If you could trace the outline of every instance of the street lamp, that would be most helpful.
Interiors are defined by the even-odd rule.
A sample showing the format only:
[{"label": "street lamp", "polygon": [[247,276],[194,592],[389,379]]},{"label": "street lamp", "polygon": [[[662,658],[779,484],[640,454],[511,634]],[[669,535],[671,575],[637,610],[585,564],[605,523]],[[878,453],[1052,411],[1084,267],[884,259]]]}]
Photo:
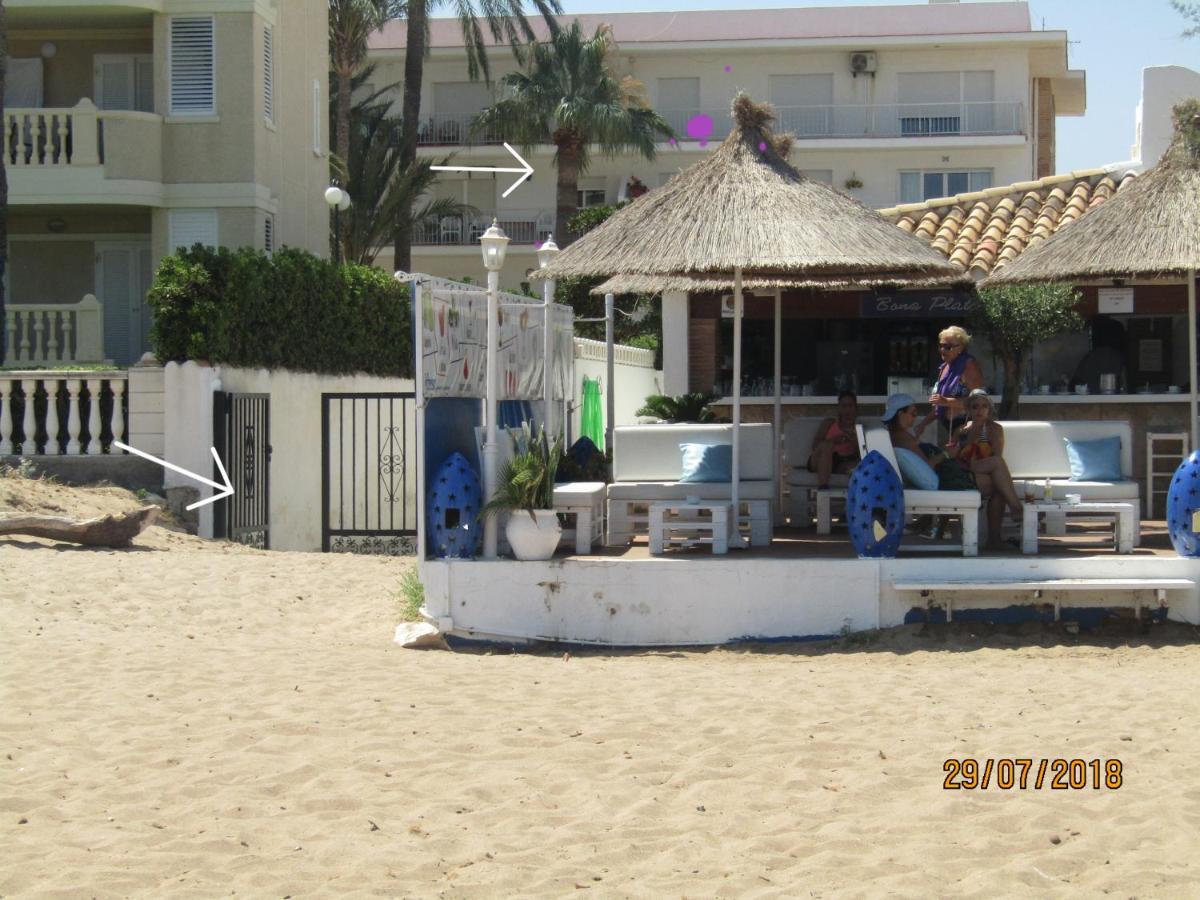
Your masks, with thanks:
[{"label": "street lamp", "polygon": [[[556,282],[553,278],[546,278],[543,283],[544,317],[544,343],[543,388],[544,405],[543,414],[543,428],[547,434],[554,435],[551,378],[555,332],[553,310]],[[561,251],[551,237],[539,247],[536,253],[540,268],[544,268],[550,265]]]},{"label": "street lamp", "polygon": [[351,204],[350,194],[335,184],[327,188],[324,193],[324,199],[333,212],[334,220],[334,227],[335,263],[341,264],[341,239],[339,223],[339,213],[348,209]]},{"label": "street lamp", "polygon": [[[483,453],[484,485],[485,503],[495,496],[497,487],[496,452],[498,405],[498,355],[499,275],[504,263],[509,240],[494,218],[493,223],[480,238],[483,262],[487,272],[487,339],[485,404],[486,408],[486,435]],[[483,552],[484,559],[494,559],[497,555],[498,524],[495,515],[485,518]]]}]

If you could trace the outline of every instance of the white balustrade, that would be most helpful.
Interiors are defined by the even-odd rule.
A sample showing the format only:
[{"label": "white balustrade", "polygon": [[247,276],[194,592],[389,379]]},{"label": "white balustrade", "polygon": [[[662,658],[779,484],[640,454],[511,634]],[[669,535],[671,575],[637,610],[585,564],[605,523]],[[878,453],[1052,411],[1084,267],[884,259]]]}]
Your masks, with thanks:
[{"label": "white balustrade", "polygon": [[5,313],[9,353],[8,363],[32,366],[103,362],[103,306],[93,294],[87,294],[79,302],[70,304],[8,304]]},{"label": "white balustrade", "polygon": [[74,108],[6,108],[3,118],[3,153],[8,167],[13,170],[74,168],[100,165],[98,111],[91,99],[83,98]]},{"label": "white balustrade", "polygon": [[[106,429],[114,439],[125,440],[127,418],[125,408],[128,372],[124,371],[82,372],[0,371],[0,456],[23,455],[77,456],[119,452],[101,439]],[[65,396],[67,441],[64,449],[60,440],[61,422],[59,403]],[[34,401],[39,382],[46,392],[45,407]],[[111,409],[101,409],[104,394],[112,397]],[[39,449],[36,436],[44,430],[46,443]],[[19,421],[21,440],[16,442],[13,435]],[[86,441],[81,441],[86,421]],[[18,404],[21,412],[15,415]]]}]

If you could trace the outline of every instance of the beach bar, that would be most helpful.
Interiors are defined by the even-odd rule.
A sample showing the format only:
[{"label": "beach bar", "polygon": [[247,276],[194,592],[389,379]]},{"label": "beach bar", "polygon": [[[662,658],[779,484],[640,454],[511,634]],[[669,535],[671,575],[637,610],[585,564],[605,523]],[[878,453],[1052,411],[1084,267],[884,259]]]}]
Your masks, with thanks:
[{"label": "beach bar", "polygon": [[[465,640],[640,646],[696,645],[811,638],[925,621],[1093,621],[1116,613],[1145,621],[1167,618],[1200,624],[1200,560],[1175,553],[1162,522],[1141,517],[1140,502],[1086,503],[1075,511],[1052,503],[1041,528],[1028,503],[1018,550],[977,556],[967,536],[976,525],[962,512],[959,549],[952,555],[932,555],[906,536],[892,558],[859,558],[842,529],[813,529],[811,519],[790,518],[774,507],[765,542],[756,530],[753,487],[768,469],[771,493],[783,486],[778,410],[783,400],[777,363],[771,416],[763,405],[758,425],[743,421],[740,328],[744,288],[763,294],[777,324],[785,302],[802,308],[817,292],[884,289],[888,283],[921,290],[938,278],[952,286],[962,275],[926,246],[867,209],[842,210],[832,189],[804,181],[786,162],[786,144],[769,131],[770,113],[742,98],[735,102],[735,130],[711,158],[625,208],[542,267],[539,276],[600,275],[611,278],[604,290],[732,292],[733,363],[731,425],[721,426],[734,450],[729,484],[696,486],[716,491],[698,507],[729,510],[727,553],[723,541],[661,552],[642,520],[614,517],[613,499],[628,482],[608,485],[608,520],[603,545],[564,544],[551,560],[532,561],[437,554],[423,538],[420,562],[426,613],[446,633]],[[420,399],[423,484],[450,446],[445,416]],[[1021,422],[1027,454],[1062,444],[1061,434],[1092,434],[1097,422]],[[622,459],[622,447],[647,447],[615,430],[613,473],[651,469],[655,461]],[[1130,491],[1133,449],[1128,423],[1118,422],[1124,480],[1112,488]],[[774,245],[756,223],[768,222],[783,234],[800,219],[808,230]],[[644,488],[653,531],[655,496],[672,496],[679,486],[646,483]],[[454,370],[438,357],[444,348],[426,343],[421,367]],[[419,314],[434,313],[420,288],[448,288],[417,276]],[[628,429],[663,429],[653,441],[671,443],[676,426],[646,425]],[[733,203],[722,191],[760,192],[747,204]],[[666,241],[661,223],[686,231],[684,240]],[[876,234],[904,240],[865,248]],[[458,424],[460,446],[478,421]],[[539,378],[516,372],[515,381],[541,387]],[[764,465],[757,431],[768,428]],[[841,239],[839,259],[829,253],[830,243]],[[871,236],[854,245],[853,229]],[[813,228],[812,218],[818,211],[824,228]],[[470,388],[482,399],[485,384]],[[703,207],[718,211],[705,221]]]}]

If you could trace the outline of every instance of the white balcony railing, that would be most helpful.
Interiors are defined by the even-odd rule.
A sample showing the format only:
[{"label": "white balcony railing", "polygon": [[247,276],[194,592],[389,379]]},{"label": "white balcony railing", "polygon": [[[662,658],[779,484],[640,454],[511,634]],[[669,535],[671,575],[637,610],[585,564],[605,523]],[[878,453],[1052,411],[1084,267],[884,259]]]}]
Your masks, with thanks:
[{"label": "white balcony railing", "polygon": [[434,113],[422,118],[418,131],[418,145],[435,146],[441,145],[456,146],[502,143],[505,139],[497,129],[489,129],[472,135],[472,123],[477,114],[469,113]]},{"label": "white balcony railing", "polygon": [[32,456],[93,455],[115,452],[111,442],[115,439],[127,441],[127,371],[0,371],[0,457],[11,455]]},{"label": "white balcony railing", "polygon": [[36,168],[60,168],[70,166],[95,166],[102,163],[99,134],[99,112],[91,100],[84,98],[73,108],[6,108],[3,120],[3,148],[6,164],[13,170]]},{"label": "white balcony railing", "polygon": [[9,364],[36,366],[99,362],[103,360],[103,306],[94,295],[88,294],[75,304],[6,304],[4,327],[7,339],[7,360]]},{"label": "white balcony railing", "polygon": [[[886,104],[880,105],[776,106],[777,131],[792,133],[797,139],[1010,135],[1024,133],[1023,106],[1020,101],[989,101],[983,102]],[[659,110],[682,140],[721,140],[729,134],[731,122],[726,110],[697,109]],[[711,131],[707,131],[708,121],[712,123]]]},{"label": "white balcony railing", "polygon": [[479,239],[495,218],[513,244],[531,244],[546,240],[553,235],[555,212],[546,210],[503,210],[466,216],[444,216],[439,219],[420,224],[415,230],[413,244],[427,246],[478,246]]}]

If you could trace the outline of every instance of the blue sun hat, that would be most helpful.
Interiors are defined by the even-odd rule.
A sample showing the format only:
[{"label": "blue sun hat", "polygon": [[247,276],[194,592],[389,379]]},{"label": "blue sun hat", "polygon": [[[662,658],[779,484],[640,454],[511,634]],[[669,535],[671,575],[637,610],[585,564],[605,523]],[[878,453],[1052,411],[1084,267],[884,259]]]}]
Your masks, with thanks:
[{"label": "blue sun hat", "polygon": [[890,395],[887,399],[885,408],[882,418],[883,423],[890,422],[898,412],[910,406],[916,405],[916,402],[911,395],[904,393]]}]

